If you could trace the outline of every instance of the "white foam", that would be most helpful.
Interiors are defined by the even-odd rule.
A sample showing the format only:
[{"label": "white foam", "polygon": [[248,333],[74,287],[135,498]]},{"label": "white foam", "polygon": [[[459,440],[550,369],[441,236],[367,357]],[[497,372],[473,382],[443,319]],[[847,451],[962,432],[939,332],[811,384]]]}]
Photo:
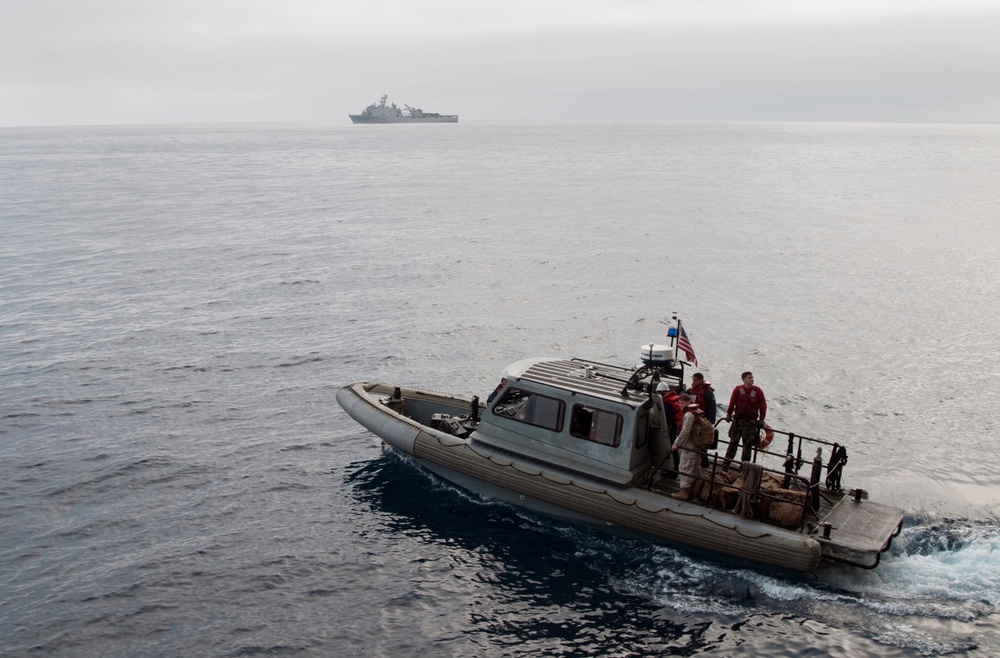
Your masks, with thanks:
[{"label": "white foam", "polygon": [[897,540],[893,554],[886,557],[873,576],[856,583],[852,590],[865,595],[865,604],[881,612],[892,614],[912,614],[968,620],[988,614],[1000,604],[1000,527],[968,522],[951,522],[932,526],[920,526],[907,529]]}]

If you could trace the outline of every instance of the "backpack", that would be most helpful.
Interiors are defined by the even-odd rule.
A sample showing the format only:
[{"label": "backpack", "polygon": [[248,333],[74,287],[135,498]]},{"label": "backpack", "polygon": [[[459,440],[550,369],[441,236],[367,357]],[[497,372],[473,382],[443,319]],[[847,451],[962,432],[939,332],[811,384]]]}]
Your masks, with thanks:
[{"label": "backpack", "polygon": [[710,421],[703,416],[697,416],[695,425],[691,431],[691,439],[694,446],[700,449],[706,449],[712,447],[716,440],[716,432],[714,427]]}]

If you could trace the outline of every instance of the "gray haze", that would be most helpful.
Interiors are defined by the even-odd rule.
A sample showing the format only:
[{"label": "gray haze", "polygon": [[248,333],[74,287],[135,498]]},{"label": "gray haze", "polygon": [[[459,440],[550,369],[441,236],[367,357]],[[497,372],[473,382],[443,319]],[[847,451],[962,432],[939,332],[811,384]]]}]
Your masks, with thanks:
[{"label": "gray haze", "polygon": [[153,4],[131,0],[1,0],[0,5],[0,126],[249,121],[345,121],[384,92],[396,101],[470,120],[698,119],[999,122],[1000,113],[1000,2],[979,0],[513,0],[501,3],[474,3],[463,0],[282,0],[175,0]]}]

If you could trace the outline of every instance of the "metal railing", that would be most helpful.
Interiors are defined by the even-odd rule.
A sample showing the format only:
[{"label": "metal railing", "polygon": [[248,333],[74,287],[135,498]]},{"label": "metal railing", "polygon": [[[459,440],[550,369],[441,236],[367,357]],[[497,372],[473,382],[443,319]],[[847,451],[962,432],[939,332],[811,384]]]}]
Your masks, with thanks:
[{"label": "metal railing", "polygon": [[[791,499],[770,493],[762,489],[759,482],[751,489],[747,489],[745,481],[740,487],[740,497],[735,506],[740,507],[740,500],[745,501],[745,509],[759,509],[760,500],[767,498],[774,502],[788,503],[802,508],[798,530],[802,529],[809,515],[818,520],[821,496],[830,504],[834,502],[822,495],[820,483],[825,468],[826,476],[824,483],[829,490],[842,492],[841,477],[847,458],[846,449],[837,443],[780,430],[769,429],[772,433],[787,436],[788,440],[784,454],[753,445],[750,463],[758,465],[762,474],[769,473],[781,481],[783,490],[806,492],[804,500]],[[707,478],[704,474],[705,465],[700,476],[690,475],[704,487],[707,482],[708,490],[705,496],[705,504],[710,507],[730,509],[716,504],[714,494],[718,486],[731,486],[721,484],[716,477],[720,470],[730,471],[729,464],[737,460],[716,454],[708,455],[711,470]],[[814,446],[818,449],[812,461],[809,479],[798,473],[806,462],[803,456],[803,447],[807,450]],[[769,468],[758,462],[762,455],[771,456],[782,460],[781,469]],[[716,451],[723,445],[731,445],[734,441],[720,438],[717,428]],[[825,465],[822,459],[822,446],[830,447],[830,459]],[[667,456],[655,469],[649,483],[670,456],[669,452]],[[706,455],[707,450],[678,449]],[[715,422],[716,429],[724,419]]]}]

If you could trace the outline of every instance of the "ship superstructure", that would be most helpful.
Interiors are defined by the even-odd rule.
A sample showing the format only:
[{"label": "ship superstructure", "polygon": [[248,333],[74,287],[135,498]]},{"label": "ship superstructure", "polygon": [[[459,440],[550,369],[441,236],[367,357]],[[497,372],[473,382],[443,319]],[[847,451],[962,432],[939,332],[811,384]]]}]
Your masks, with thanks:
[{"label": "ship superstructure", "polygon": [[444,115],[436,113],[425,112],[421,109],[404,104],[402,108],[398,107],[395,102],[389,102],[388,97],[385,93],[378,103],[372,103],[359,114],[349,116],[353,123],[454,123],[458,121],[458,115]]}]

